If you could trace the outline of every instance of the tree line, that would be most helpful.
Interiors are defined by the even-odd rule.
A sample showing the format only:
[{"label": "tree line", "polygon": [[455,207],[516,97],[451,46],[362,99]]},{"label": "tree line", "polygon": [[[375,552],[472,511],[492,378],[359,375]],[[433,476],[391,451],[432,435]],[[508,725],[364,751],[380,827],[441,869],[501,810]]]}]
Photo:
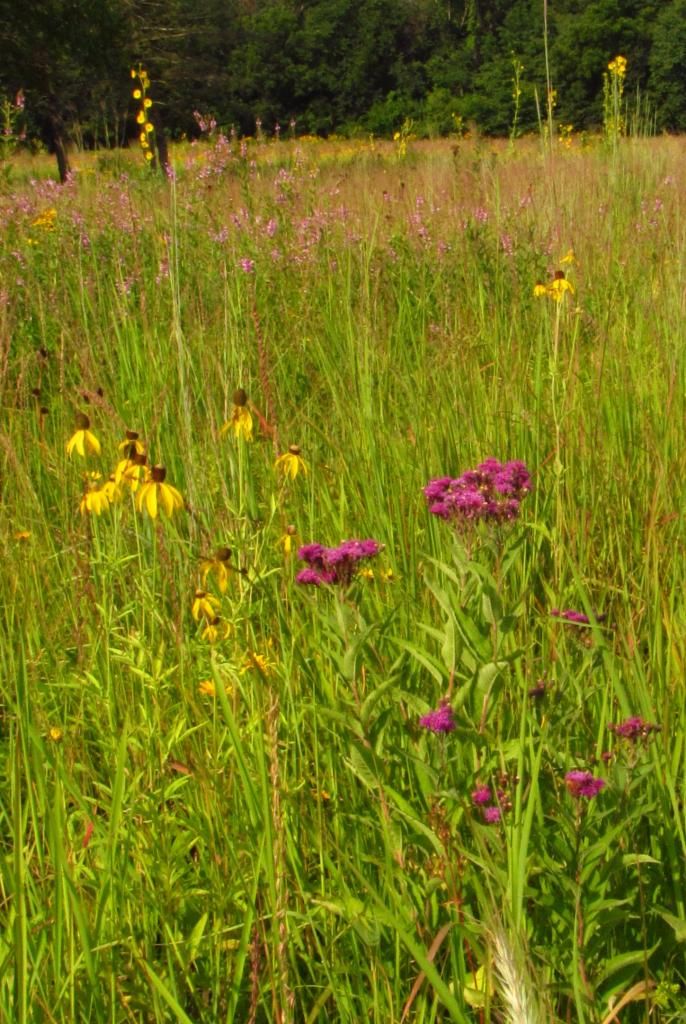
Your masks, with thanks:
[{"label": "tree line", "polygon": [[41,140],[57,153],[61,171],[67,166],[67,142],[76,141],[86,146],[121,146],[137,135],[129,69],[144,66],[150,78],[156,133],[162,138],[198,135],[196,111],[241,134],[254,134],[257,120],[265,132],[394,134],[409,118],[416,134],[441,135],[472,122],[488,135],[535,129],[548,104],[543,29],[546,33],[556,120],[579,131],[602,124],[603,76],[611,59],[619,53],[628,58],[624,95],[630,111],[659,130],[686,130],[686,0],[550,0],[544,12],[544,0],[34,0],[26,5],[0,0],[0,87],[7,98],[22,90],[27,137]]}]

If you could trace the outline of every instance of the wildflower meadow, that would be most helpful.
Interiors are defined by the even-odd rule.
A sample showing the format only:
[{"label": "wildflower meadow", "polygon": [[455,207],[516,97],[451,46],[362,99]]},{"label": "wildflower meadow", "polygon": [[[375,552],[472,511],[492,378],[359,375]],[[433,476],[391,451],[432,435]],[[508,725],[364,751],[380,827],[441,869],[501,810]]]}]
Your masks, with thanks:
[{"label": "wildflower meadow", "polygon": [[138,148],[74,156],[72,174],[58,186],[48,156],[17,155],[0,191],[1,582],[0,709],[0,1020],[22,1024],[432,1022],[621,1024],[686,1021],[685,692],[686,143],[680,138],[603,138],[356,141],[222,135],[213,125],[200,142],[172,145],[167,174],[154,173],[145,71],[132,72],[140,110]]}]

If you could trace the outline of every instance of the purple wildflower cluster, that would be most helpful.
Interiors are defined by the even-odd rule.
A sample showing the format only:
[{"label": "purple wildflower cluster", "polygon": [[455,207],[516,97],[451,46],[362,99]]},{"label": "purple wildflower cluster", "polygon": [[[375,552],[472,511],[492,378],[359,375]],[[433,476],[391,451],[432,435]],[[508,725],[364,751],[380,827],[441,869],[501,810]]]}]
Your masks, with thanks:
[{"label": "purple wildflower cluster", "polygon": [[298,552],[298,558],[307,563],[307,568],[301,570],[296,577],[296,582],[308,585],[336,584],[347,585],[351,582],[361,560],[376,556],[383,546],[373,539],[359,540],[354,539],[343,542],[336,547],[329,548],[317,543],[302,546]]},{"label": "purple wildflower cluster", "polygon": [[594,614],[593,620],[587,615],[581,612],[570,609],[562,610],[554,607],[549,614],[553,617],[559,618],[564,621],[575,624],[590,625],[592,620],[598,623],[602,623],[606,618],[605,614]]},{"label": "purple wildflower cluster", "polygon": [[424,489],[431,513],[443,519],[460,523],[480,520],[498,524],[516,519],[518,515],[521,501],[531,489],[531,477],[524,463],[516,460],[503,463],[494,458],[488,458],[475,469],[467,470],[458,479],[446,476],[432,480]]},{"label": "purple wildflower cluster", "polygon": [[500,821],[502,817],[503,809],[509,809],[509,804],[507,803],[505,791],[499,789],[495,797],[494,797],[489,786],[481,785],[476,788],[471,794],[471,798],[474,805],[482,809],[484,821],[488,824],[494,824]]},{"label": "purple wildflower cluster", "polygon": [[599,794],[606,784],[605,780],[594,777],[589,771],[576,770],[572,770],[565,775],[565,783],[569,792],[573,797],[578,798],[584,797],[588,799],[595,797]]},{"label": "purple wildflower cluster", "polygon": [[632,716],[618,724],[611,724],[607,726],[609,730],[619,737],[634,742],[640,739],[647,739],[651,733],[659,731],[660,727],[655,724],[648,723],[639,716]]},{"label": "purple wildflower cluster", "polygon": [[439,708],[428,713],[420,718],[419,723],[421,726],[435,733],[448,733],[454,731],[456,724],[454,719],[453,710],[447,701],[442,701]]}]

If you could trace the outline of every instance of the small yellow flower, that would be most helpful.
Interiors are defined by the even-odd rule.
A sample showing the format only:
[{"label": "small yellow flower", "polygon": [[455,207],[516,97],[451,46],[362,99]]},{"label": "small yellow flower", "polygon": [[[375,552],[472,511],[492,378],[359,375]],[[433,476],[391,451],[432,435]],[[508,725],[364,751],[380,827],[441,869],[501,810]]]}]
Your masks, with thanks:
[{"label": "small yellow flower", "polygon": [[74,433],[67,443],[66,450],[69,458],[75,450],[80,457],[85,457],[87,451],[99,455],[101,451],[100,443],[96,437],[90,430],[90,420],[84,413],[78,413],[76,419],[76,429]]},{"label": "small yellow flower", "polygon": [[536,297],[543,297],[548,295],[548,286],[540,282],[538,282],[534,285],[533,294]]},{"label": "small yellow flower", "polygon": [[111,503],[112,502],[105,487],[91,487],[85,491],[81,499],[79,510],[81,514],[91,513],[98,515],[108,510]]},{"label": "small yellow flower", "polygon": [[200,682],[198,686],[198,690],[201,695],[216,698],[216,685],[212,679],[207,679]]},{"label": "small yellow flower", "polygon": [[295,525],[290,524],[286,526],[285,532],[281,537],[277,543],[277,545],[282,547],[284,555],[287,559],[291,555],[297,536]]},{"label": "small yellow flower", "polygon": [[136,117],[136,122],[140,125],[144,125],[146,120],[143,110],[139,111]]},{"label": "small yellow flower", "polygon": [[152,152],[148,150],[145,154],[145,158],[148,162],[153,160],[153,156]]},{"label": "small yellow flower", "polygon": [[32,221],[32,226],[40,228],[47,231],[53,230],[55,225],[55,221],[57,217],[57,210],[54,208],[50,208],[45,210]]},{"label": "small yellow flower", "polygon": [[145,510],[152,519],[157,517],[160,505],[167,516],[171,516],[175,511],[183,509],[184,505],[183,499],[179,491],[171,485],[165,482],[166,470],[163,466],[156,465],[150,471],[150,478],[141,485],[136,496],[136,506],[139,512]]},{"label": "small yellow flower", "polygon": [[150,134],[154,131],[154,127],[152,123],[146,121],[145,126],[145,133]]},{"label": "small yellow flower", "polygon": [[116,485],[125,484],[135,493],[141,483],[148,482],[150,473],[145,454],[136,451],[132,444],[129,449],[129,457],[120,460],[115,468],[114,481]]},{"label": "small yellow flower", "polygon": [[200,568],[203,586],[206,586],[208,577],[214,575],[219,589],[223,595],[226,591],[228,586],[229,574],[231,570],[230,561],[232,553],[231,549],[227,547],[221,547],[215,550],[213,558],[203,559],[200,564]]},{"label": "small yellow flower", "polygon": [[59,743],[63,737],[63,732],[61,728],[54,726],[50,728],[48,735],[51,741],[55,743]]},{"label": "small yellow flower", "polygon": [[270,676],[273,672],[275,664],[267,655],[257,653],[253,651],[247,653],[245,661],[240,673],[243,674],[254,669],[258,671],[258,673],[264,677]]},{"label": "small yellow flower", "polygon": [[358,574],[359,577],[368,581],[373,581],[375,578],[374,569],[368,567],[361,570]]},{"label": "small yellow flower", "polygon": [[130,76],[132,79],[136,79],[137,75],[137,71],[136,70],[132,68],[130,72]]},{"label": "small yellow flower", "polygon": [[141,132],[139,137],[139,141],[143,144],[147,144],[147,137],[145,132]]},{"label": "small yellow flower", "polygon": [[561,258],[560,263],[563,265],[571,265],[576,262],[576,258],[573,249],[569,249],[565,255]]},{"label": "small yellow flower", "polygon": [[308,471],[306,465],[300,454],[301,450],[298,445],[290,445],[287,453],[280,456],[276,459],[275,467],[278,471],[282,472],[284,477],[289,479],[294,480],[300,471],[306,476]]},{"label": "small yellow flower", "polygon": [[242,437],[246,442],[252,440],[253,424],[253,419],[248,407],[248,401],[246,393],[241,387],[234,392],[232,416],[223,426],[220,431],[220,435],[223,436],[230,431],[234,437],[238,438]]},{"label": "small yellow flower", "polygon": [[224,620],[220,616],[216,616],[208,621],[201,635],[203,640],[207,640],[211,645],[227,638],[230,632],[230,624]]},{"label": "small yellow flower", "polygon": [[192,614],[195,621],[198,622],[203,618],[209,621],[215,618],[220,607],[220,601],[212,595],[202,590],[196,590],[194,596],[192,607]]},{"label": "small yellow flower", "polygon": [[134,99],[139,99],[142,97],[142,93],[140,89],[138,88],[137,88],[133,90],[132,95]]},{"label": "small yellow flower", "polygon": [[129,458],[132,458],[134,453],[144,454],[146,449],[144,444],[141,440],[138,432],[130,430],[126,430],[124,440],[118,444],[118,451],[125,452]]},{"label": "small yellow flower", "polygon": [[152,104],[152,100],[150,98],[146,97],[143,102],[143,106],[146,110],[151,108]]},{"label": "small yellow flower", "polygon": [[618,55],[608,65],[608,70],[614,75],[620,78],[625,77],[627,65],[627,60],[624,56]]},{"label": "small yellow flower", "polygon": [[566,278],[563,271],[556,271],[553,281],[549,285],[549,293],[554,300],[558,302],[562,301],[567,293],[574,295],[574,289],[572,285]]},{"label": "small yellow flower", "polygon": [[31,532],[27,530],[19,530],[14,532],[14,537],[15,541],[21,542],[25,542],[29,540],[31,536]]}]

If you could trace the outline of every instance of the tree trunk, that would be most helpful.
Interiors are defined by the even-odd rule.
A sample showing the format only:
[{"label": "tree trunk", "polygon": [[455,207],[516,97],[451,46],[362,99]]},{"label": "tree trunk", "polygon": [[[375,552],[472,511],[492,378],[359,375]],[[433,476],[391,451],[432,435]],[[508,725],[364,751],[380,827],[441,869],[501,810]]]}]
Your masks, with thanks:
[{"label": "tree trunk", "polygon": [[50,139],[51,145],[56,157],[60,182],[64,184],[67,180],[71,170],[65,144],[61,120],[59,117],[52,116],[49,123]]}]

